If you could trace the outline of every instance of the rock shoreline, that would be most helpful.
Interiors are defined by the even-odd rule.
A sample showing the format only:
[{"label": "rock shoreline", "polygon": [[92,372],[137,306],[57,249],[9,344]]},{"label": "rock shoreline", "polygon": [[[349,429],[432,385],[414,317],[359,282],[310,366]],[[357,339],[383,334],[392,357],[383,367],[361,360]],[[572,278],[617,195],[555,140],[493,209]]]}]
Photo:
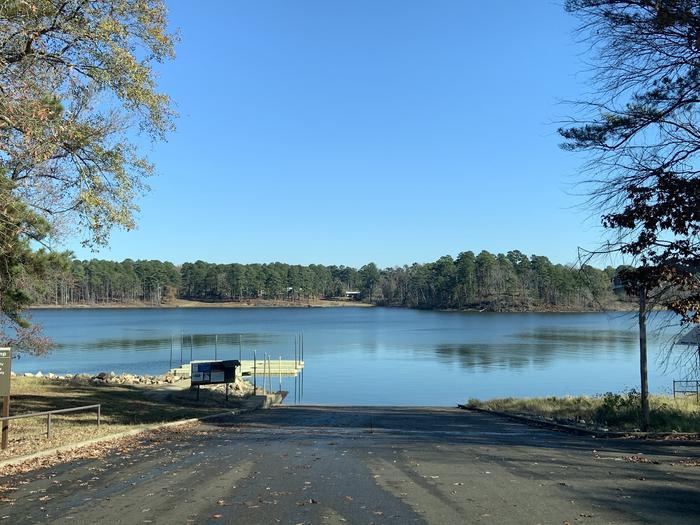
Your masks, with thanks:
[{"label": "rock shoreline", "polygon": [[77,382],[88,382],[92,384],[134,384],[157,385],[181,381],[181,378],[171,374],[157,375],[142,375],[126,373],[119,374],[103,372],[94,375],[85,373],[75,374],[64,374],[44,373],[40,371],[35,373],[28,372],[22,373],[11,372],[11,376],[29,377],[53,380],[67,380]]},{"label": "rock shoreline", "polygon": [[[103,372],[94,375],[82,373],[78,374],[64,374],[44,373],[40,371],[35,373],[30,372],[20,373],[11,372],[11,376],[18,377],[36,378],[87,384],[98,386],[105,385],[129,385],[148,386],[171,385],[180,385],[183,389],[189,387],[189,380],[170,373],[159,375],[142,375],[127,373],[120,374]],[[254,388],[249,382],[237,377],[234,383],[230,383],[230,394],[241,397],[252,395]],[[220,384],[204,387],[210,390],[225,391],[225,385]]]}]

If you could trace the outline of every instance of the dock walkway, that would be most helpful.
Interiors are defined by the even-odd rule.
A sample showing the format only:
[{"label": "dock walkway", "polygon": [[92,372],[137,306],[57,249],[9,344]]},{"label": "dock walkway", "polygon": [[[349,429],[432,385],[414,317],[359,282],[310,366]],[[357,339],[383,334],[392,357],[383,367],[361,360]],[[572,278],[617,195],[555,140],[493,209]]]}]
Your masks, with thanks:
[{"label": "dock walkway", "polygon": [[[250,360],[245,360],[241,361],[241,366],[236,369],[236,375],[248,376],[256,374],[259,376],[280,376],[297,376],[304,367],[304,361],[286,360],[272,359],[268,361],[269,367],[264,363],[266,362],[262,359],[256,361]],[[209,362],[205,360],[194,360],[188,363],[183,363],[180,367],[176,367],[170,370],[170,373],[181,378],[190,378],[191,374],[191,367],[192,363]]]}]

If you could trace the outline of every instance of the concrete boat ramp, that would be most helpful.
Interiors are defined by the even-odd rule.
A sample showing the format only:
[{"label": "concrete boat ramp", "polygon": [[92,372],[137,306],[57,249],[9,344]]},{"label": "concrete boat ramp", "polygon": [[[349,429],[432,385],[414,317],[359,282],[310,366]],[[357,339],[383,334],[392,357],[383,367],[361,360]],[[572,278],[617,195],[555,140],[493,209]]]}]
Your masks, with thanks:
[{"label": "concrete boat ramp", "polygon": [[222,523],[343,525],[372,523],[376,525],[531,524],[607,525],[612,524],[697,524],[700,513],[700,450],[692,444],[594,439],[529,426],[490,415],[448,408],[280,406],[267,410],[209,420],[177,432],[159,434],[128,450],[117,449],[104,456],[73,461],[0,480],[8,488],[0,505],[3,523],[21,524],[136,523]]}]

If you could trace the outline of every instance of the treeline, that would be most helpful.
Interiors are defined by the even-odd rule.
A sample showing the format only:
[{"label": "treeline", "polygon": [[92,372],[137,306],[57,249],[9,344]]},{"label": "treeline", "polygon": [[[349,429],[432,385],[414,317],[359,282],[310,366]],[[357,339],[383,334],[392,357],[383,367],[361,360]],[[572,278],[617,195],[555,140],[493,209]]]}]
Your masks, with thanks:
[{"label": "treeline", "polygon": [[323,298],[344,298],[347,292],[358,292],[361,299],[375,304],[430,309],[461,309],[474,308],[496,310],[548,308],[556,309],[599,308],[615,300],[611,284],[617,270],[610,267],[603,270],[587,266],[577,268],[551,263],[547,257],[523,255],[519,250],[497,255],[484,251],[476,255],[472,252],[463,252],[455,259],[447,255],[431,263],[380,269],[372,262],[359,269],[343,266],[268,264],[216,264],[199,261],[178,267],[169,262],[153,261],[137,261],[71,260],[61,267],[54,268],[46,279],[29,287],[36,303],[66,305],[77,304],[145,302],[152,304],[164,304],[176,298],[211,302],[243,301],[266,299],[301,301]]},{"label": "treeline", "polygon": [[527,256],[518,251],[495,255],[484,251],[477,255],[471,252],[463,252],[455,259],[449,256],[442,257],[433,263],[412,265],[380,272],[377,287],[378,301],[390,305],[400,305],[417,308],[441,308],[458,309],[473,308],[495,310],[503,310],[541,308],[564,309],[593,309],[608,305],[616,300],[611,283],[617,271],[612,267],[602,270],[587,266],[575,268],[559,264],[552,264],[546,256]]},{"label": "treeline", "polygon": [[51,268],[47,277],[40,282],[29,283],[30,292],[35,303],[60,305],[110,303],[128,303],[143,302],[157,305],[171,300],[177,296],[180,284],[180,270],[173,264],[169,262],[139,260],[135,261],[128,259],[121,262],[94,259],[81,261],[68,258],[64,263]]}]

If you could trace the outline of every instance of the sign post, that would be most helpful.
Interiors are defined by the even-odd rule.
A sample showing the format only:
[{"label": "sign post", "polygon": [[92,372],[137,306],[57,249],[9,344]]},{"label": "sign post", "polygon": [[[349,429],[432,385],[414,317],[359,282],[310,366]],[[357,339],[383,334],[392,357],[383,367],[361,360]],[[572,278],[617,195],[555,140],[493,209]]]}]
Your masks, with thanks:
[{"label": "sign post", "polygon": [[[1,417],[9,417],[10,393],[11,371],[11,352],[10,348],[0,348],[0,396],[2,399],[2,408]],[[8,443],[9,421],[3,419],[2,424],[1,449],[6,449]]]}]

